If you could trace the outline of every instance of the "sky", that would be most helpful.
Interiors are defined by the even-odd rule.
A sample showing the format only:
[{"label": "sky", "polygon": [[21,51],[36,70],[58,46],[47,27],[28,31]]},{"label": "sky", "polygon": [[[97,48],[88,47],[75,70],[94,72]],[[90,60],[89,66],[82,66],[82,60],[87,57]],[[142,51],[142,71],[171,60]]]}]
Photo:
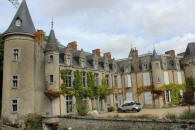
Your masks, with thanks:
[{"label": "sky", "polygon": [[[184,52],[188,43],[191,42],[195,42],[195,0],[26,0],[32,18],[36,29],[41,29],[45,31],[48,36],[51,28],[51,19],[54,18],[54,28],[56,36],[60,43],[66,46],[70,41],[78,41],[78,48],[88,52],[98,48],[101,49],[101,54],[107,52],[111,52],[114,59],[127,58],[131,48],[132,47],[137,49],[140,55],[150,52],[155,48],[159,53],[163,53],[166,51],[174,49],[178,53]],[[0,33],[3,33],[7,29],[13,18],[17,10],[8,0],[0,0],[0,17],[1,15],[0,24]]]}]

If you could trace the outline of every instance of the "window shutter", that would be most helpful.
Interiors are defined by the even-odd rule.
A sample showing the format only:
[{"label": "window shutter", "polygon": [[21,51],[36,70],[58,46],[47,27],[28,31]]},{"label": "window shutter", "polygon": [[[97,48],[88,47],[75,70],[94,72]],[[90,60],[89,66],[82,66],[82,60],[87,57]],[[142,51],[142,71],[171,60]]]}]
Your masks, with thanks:
[{"label": "window shutter", "polygon": [[177,72],[178,82],[178,84],[182,84],[181,72]]},{"label": "window shutter", "polygon": [[164,72],[164,82],[165,84],[169,84],[169,79],[168,72]]},{"label": "window shutter", "polygon": [[171,93],[169,89],[168,93],[169,91],[169,102],[171,102]]},{"label": "window shutter", "polygon": [[143,73],[143,78],[144,86],[149,86],[150,84],[150,76],[148,72],[147,73]]},{"label": "window shutter", "polygon": [[128,85],[127,87],[131,87],[131,76],[129,75],[127,75],[127,79]]},{"label": "window shutter", "polygon": [[167,94],[165,89],[164,93],[165,97],[165,103],[169,102],[167,100]]}]

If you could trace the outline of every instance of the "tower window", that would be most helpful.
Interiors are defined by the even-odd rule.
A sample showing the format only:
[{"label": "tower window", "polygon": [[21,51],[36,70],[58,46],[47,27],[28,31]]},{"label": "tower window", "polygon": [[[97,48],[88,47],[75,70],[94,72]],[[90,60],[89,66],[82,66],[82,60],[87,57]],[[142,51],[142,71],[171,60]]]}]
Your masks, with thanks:
[{"label": "tower window", "polygon": [[18,110],[18,101],[19,100],[15,99],[13,100],[12,101],[12,112],[17,112]]},{"label": "tower window", "polygon": [[52,75],[50,75],[50,83],[54,83],[54,76]]},{"label": "tower window", "polygon": [[53,62],[54,58],[53,55],[50,55],[49,60],[49,62]]},{"label": "tower window", "polygon": [[18,88],[18,76],[16,75],[15,74],[12,78],[12,88]]},{"label": "tower window", "polygon": [[13,52],[13,59],[16,61],[18,61],[19,57],[19,49],[14,49]]}]

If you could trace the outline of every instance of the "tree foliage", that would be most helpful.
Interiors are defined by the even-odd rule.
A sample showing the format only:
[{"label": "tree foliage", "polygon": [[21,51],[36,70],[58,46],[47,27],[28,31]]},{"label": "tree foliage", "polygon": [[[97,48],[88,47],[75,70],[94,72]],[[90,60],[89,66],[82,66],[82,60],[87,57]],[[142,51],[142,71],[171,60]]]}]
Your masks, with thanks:
[{"label": "tree foliage", "polygon": [[106,99],[107,96],[111,94],[113,90],[110,88],[108,88],[108,85],[105,78],[102,78],[102,84],[99,88],[99,97],[102,101],[102,99]]}]

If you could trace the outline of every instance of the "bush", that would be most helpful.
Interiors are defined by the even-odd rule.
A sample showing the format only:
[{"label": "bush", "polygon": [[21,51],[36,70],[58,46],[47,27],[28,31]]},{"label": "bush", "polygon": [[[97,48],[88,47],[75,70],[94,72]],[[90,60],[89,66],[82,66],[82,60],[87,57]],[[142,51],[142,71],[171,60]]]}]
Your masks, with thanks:
[{"label": "bush", "polygon": [[93,107],[92,110],[98,110],[98,107]]},{"label": "bush", "polygon": [[42,130],[43,129],[42,126],[42,117],[40,115],[34,114],[28,114],[26,117],[25,123],[26,127],[27,130]]},{"label": "bush", "polygon": [[172,120],[177,118],[178,117],[174,114],[169,113],[165,115],[165,119],[171,119]]},{"label": "bush", "polygon": [[190,119],[195,120],[195,111],[191,111],[191,112],[187,110],[188,111],[184,111],[179,117],[181,119]]},{"label": "bush", "polygon": [[109,113],[110,112],[114,111],[114,107],[113,106],[109,106],[107,109]]}]

